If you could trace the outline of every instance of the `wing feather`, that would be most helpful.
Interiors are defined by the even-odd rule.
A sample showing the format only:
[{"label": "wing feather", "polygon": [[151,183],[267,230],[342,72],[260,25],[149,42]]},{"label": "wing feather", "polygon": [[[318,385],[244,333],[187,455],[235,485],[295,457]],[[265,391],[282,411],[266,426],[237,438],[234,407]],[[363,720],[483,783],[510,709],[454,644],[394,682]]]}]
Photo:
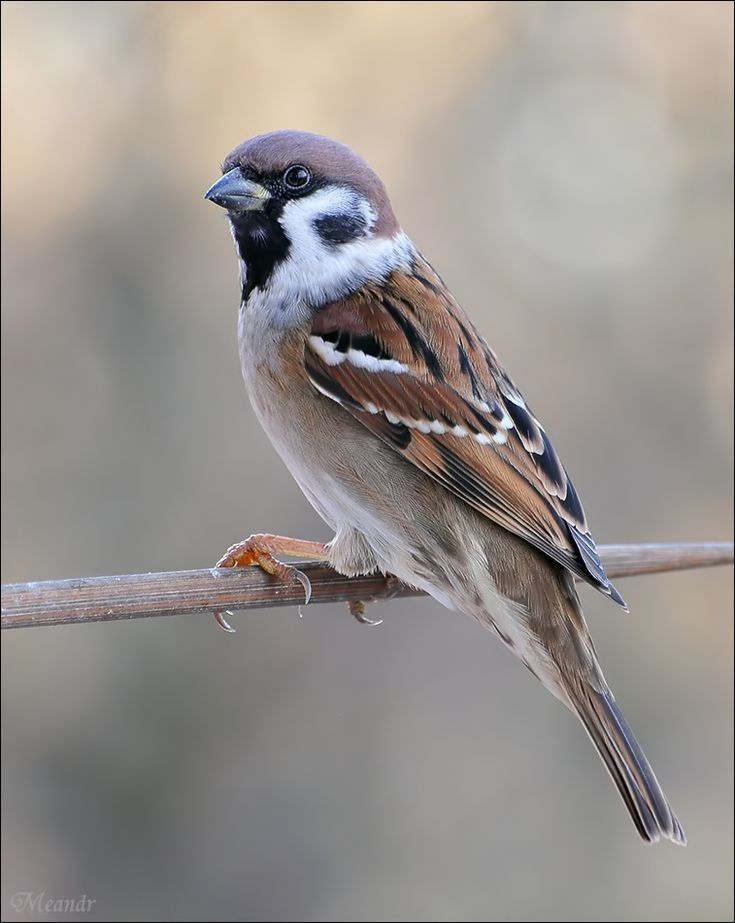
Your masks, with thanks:
[{"label": "wing feather", "polygon": [[335,401],[400,454],[464,502],[535,547],[624,606],[624,602],[606,576],[578,496],[545,431],[495,357],[428,263],[418,257],[412,273],[394,273],[382,286],[370,286],[317,312],[305,350],[305,370],[318,391]]}]

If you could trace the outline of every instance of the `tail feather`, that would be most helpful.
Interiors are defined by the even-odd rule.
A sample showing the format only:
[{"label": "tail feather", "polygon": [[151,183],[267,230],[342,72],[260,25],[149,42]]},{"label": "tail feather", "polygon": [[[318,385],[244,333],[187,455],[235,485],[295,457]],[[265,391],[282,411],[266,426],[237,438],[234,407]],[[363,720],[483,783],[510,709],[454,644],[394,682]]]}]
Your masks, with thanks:
[{"label": "tail feather", "polygon": [[598,691],[587,683],[572,699],[575,710],[599,753],[622,798],[641,837],[654,843],[664,837],[680,845],[686,845],[686,837],[661,788],[649,763],[609,690]]}]

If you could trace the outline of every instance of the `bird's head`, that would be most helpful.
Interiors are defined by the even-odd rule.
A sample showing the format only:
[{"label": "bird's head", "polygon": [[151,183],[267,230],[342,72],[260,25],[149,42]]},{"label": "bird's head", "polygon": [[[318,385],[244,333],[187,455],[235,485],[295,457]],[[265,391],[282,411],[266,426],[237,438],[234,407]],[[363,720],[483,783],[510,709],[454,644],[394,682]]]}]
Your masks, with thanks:
[{"label": "bird's head", "polygon": [[224,160],[221,176],[206,193],[204,198],[226,209],[241,262],[243,301],[247,301],[254,292],[266,293],[269,301],[281,300],[285,323],[290,308],[315,308],[355,290],[369,281],[377,281],[406,262],[410,246],[395,217],[384,184],[365,162],[346,146],[322,136],[298,131],[279,131],[253,138],[236,147]]}]

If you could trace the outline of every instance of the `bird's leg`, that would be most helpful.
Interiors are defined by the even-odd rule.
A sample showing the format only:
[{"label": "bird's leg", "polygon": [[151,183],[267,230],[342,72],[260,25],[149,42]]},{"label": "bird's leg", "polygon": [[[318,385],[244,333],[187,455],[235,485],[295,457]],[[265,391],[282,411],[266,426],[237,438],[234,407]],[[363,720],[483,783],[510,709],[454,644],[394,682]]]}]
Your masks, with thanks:
[{"label": "bird's leg", "polygon": [[254,534],[247,539],[230,547],[217,563],[215,567],[225,567],[258,565],[269,574],[285,579],[292,575],[294,568],[277,560],[274,554],[285,554],[292,557],[306,555],[317,560],[328,560],[328,549],[324,543],[313,541],[296,539],[284,536],[269,534]]},{"label": "bird's leg", "polygon": [[[269,534],[255,534],[243,541],[232,545],[216,564],[215,568],[258,566],[265,572],[286,582],[297,581],[304,587],[306,605],[311,599],[311,584],[308,577],[299,569],[278,560],[274,555],[283,554],[294,557],[307,556],[313,559],[324,561],[328,560],[328,550],[325,544],[314,541],[296,539],[284,536]],[[226,631],[231,632],[235,631],[224,617],[231,612],[215,612],[216,622]]]}]

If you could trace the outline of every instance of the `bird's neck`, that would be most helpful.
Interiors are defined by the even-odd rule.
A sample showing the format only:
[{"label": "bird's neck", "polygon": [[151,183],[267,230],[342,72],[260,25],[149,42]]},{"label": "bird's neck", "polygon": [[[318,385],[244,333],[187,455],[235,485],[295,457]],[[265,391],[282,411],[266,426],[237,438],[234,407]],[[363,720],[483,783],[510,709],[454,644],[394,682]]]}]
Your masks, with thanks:
[{"label": "bird's neck", "polygon": [[415,247],[401,230],[391,237],[373,236],[329,247],[311,238],[294,241],[290,240],[278,222],[265,218],[259,223],[252,223],[239,227],[233,222],[232,230],[240,261],[241,303],[246,318],[257,319],[268,327],[291,329],[303,325],[323,306],[353,294],[366,284],[383,282],[393,271],[409,269],[416,255]]}]

